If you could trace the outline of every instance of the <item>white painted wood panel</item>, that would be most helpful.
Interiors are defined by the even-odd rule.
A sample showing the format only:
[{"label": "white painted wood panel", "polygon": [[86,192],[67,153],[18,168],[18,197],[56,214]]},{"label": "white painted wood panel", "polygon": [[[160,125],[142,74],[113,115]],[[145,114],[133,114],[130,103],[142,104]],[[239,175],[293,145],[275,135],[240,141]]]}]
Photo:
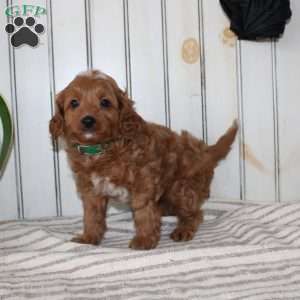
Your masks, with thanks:
[{"label": "white painted wood panel", "polygon": [[92,0],[92,32],[93,60],[94,68],[99,69],[113,77],[122,89],[126,89],[126,69],[125,50],[124,27],[124,17],[123,0],[117,0],[113,1],[109,0]]},{"label": "white painted wood panel", "polygon": [[202,137],[202,113],[201,90],[201,69],[200,65],[199,20],[198,0],[185,1],[179,0],[166,0],[167,30],[169,78],[170,98],[171,128],[178,131],[185,129],[190,131],[191,133],[200,138]]},{"label": "white painted wood panel", "polygon": [[[48,55],[47,34],[40,35],[40,44],[35,48],[24,46],[15,49],[16,75],[16,89],[18,108],[19,132],[20,144],[21,168],[24,209],[24,213],[27,218],[44,216],[56,214],[56,208],[54,178],[53,158],[51,146],[48,133],[48,121],[50,117],[51,105],[50,100]],[[47,6],[45,1],[32,0],[30,4],[35,5]],[[46,24],[46,17],[42,16],[36,19],[38,23]],[[21,5],[21,1],[12,2]]]},{"label": "white painted wood panel", "polygon": [[300,38],[299,34],[300,18],[300,3],[296,0],[292,0],[291,4],[293,12],[293,17],[287,28],[286,32],[282,39],[277,44],[277,67],[278,89],[279,119],[280,162],[280,179],[281,201],[300,201],[300,128],[299,124],[300,106],[300,77],[299,73],[300,67]]},{"label": "white painted wood panel", "polygon": [[[5,172],[0,180],[0,219],[12,219],[18,217],[17,200],[16,186],[15,161],[14,152],[12,152],[6,166]],[[11,112],[12,112],[12,100],[10,86],[10,75],[9,57],[8,38],[6,32],[2,29],[6,27],[7,21],[5,17],[0,17],[0,47],[1,51],[0,62],[1,69],[0,76],[0,93],[6,101],[8,105]],[[3,12],[6,7],[5,1],[0,2],[0,11]],[[3,137],[0,135],[0,146]],[[1,121],[0,123],[0,129],[2,133],[1,126]]]},{"label": "white painted wood panel", "polygon": [[[87,69],[87,55],[86,40],[85,17],[85,13],[84,0],[73,1],[69,0],[59,1],[61,0],[52,0],[53,47],[54,53],[54,57],[55,83],[56,93],[63,89],[78,73]],[[81,214],[82,209],[80,200],[77,194],[73,176],[68,163],[65,152],[62,149],[59,154],[60,172],[60,185],[61,195],[62,215],[76,215]],[[72,8],[71,13],[72,17],[66,17],[65,11],[69,11],[70,6]],[[73,22],[75,18],[77,22]]]},{"label": "white painted wood panel", "polygon": [[[234,40],[224,40],[223,33],[224,29],[228,27],[229,23],[220,6],[219,1],[203,0],[204,25],[205,47],[206,88],[208,143],[213,144],[221,136],[232,123],[233,120],[238,117],[237,98],[236,50]],[[220,163],[220,165],[216,170],[211,193],[213,197],[236,198],[240,198],[239,156],[238,151],[238,140],[237,138],[232,150],[225,161]]]},{"label": "white painted wood panel", "polygon": [[130,0],[128,3],[130,38],[130,46],[129,52],[131,65],[130,66],[131,71],[132,93],[133,100],[136,101],[136,106],[138,111],[146,120],[153,121],[158,123],[165,124],[165,107],[164,84],[162,37],[161,4],[161,0],[146,1],[134,0]]},{"label": "white painted wood panel", "polygon": [[[77,215],[82,213],[81,205],[64,151],[60,151],[58,155],[53,155],[48,125],[51,115],[54,95],[68,84],[77,73],[91,67],[101,69],[114,77],[122,88],[126,87],[136,102],[138,112],[147,120],[169,125],[176,130],[187,129],[197,136],[207,138],[210,144],[214,143],[239,115],[242,130],[229,156],[216,170],[211,195],[220,198],[240,199],[260,201],[299,201],[300,171],[300,133],[298,124],[300,107],[298,98],[300,86],[298,78],[300,67],[300,39],[298,34],[300,7],[296,0],[292,0],[293,17],[283,37],[276,44],[248,42],[239,42],[237,47],[235,37],[227,30],[229,23],[217,0],[112,0],[46,0],[40,1],[34,0],[27,4],[38,4],[52,9],[48,14],[48,22],[45,17],[37,18],[46,28],[46,33],[40,36],[41,44],[35,48],[24,46],[14,49],[15,56],[9,57],[7,33],[3,30],[7,21],[5,14],[0,13],[0,41],[1,57],[0,90],[15,112],[16,130],[16,151],[11,157],[6,172],[0,183],[0,219],[20,217],[32,217],[50,215]],[[16,90],[10,90],[10,77],[16,80]],[[3,13],[7,1],[1,1],[0,9]],[[183,58],[183,43],[189,41]],[[192,48],[196,45],[202,50],[199,58],[199,49]]]},{"label": "white painted wood panel", "polygon": [[241,48],[242,86],[243,97],[242,102],[244,125],[244,140],[245,162],[245,182],[246,186],[245,193],[246,199],[258,201],[275,201],[276,197],[275,192],[275,177],[274,130],[273,90],[272,65],[272,59],[271,42],[254,42],[242,41]]},{"label": "white painted wood panel", "polygon": [[[127,61],[126,56],[125,29],[125,0],[117,0],[113,1],[109,0],[91,0],[91,26],[92,44],[93,68],[101,70],[114,78],[122,90],[127,90],[127,78],[126,74],[127,70],[126,65]],[[110,207],[110,211],[117,210],[113,203]]]}]

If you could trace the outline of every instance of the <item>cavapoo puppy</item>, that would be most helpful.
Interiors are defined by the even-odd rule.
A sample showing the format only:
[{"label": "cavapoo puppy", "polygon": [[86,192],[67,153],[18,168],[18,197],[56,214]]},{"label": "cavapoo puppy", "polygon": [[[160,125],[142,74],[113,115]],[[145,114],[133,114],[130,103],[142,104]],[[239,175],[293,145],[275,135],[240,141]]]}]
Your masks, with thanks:
[{"label": "cavapoo puppy", "polygon": [[71,167],[74,173],[78,191],[82,199],[84,211],[84,229],[83,234],[74,238],[75,242],[98,245],[101,241],[106,231],[106,212],[108,201],[112,199],[129,205],[133,213],[136,233],[129,245],[132,249],[149,249],[157,247],[160,237],[161,216],[166,215],[175,215],[178,219],[178,224],[170,237],[175,241],[187,241],[192,239],[203,219],[201,205],[209,195],[209,189],[215,168],[220,160],[226,157],[235,138],[238,129],[236,123],[219,139],[215,145],[209,146],[185,131],[178,134],[163,126],[147,122],[134,110],[134,104],[111,77],[99,71],[92,70],[80,74],[61,92],[57,95],[56,102],[57,108],[56,113],[50,122],[50,132],[54,138],[63,137],[66,142],[66,149]]}]

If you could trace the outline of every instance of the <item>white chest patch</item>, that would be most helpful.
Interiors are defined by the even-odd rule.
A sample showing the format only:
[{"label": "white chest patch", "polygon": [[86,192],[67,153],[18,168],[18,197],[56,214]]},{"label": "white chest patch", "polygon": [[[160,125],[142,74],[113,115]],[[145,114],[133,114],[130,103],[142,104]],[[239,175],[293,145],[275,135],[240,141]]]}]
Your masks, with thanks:
[{"label": "white chest patch", "polygon": [[130,194],[128,190],[124,187],[120,186],[116,186],[114,183],[110,182],[109,178],[97,176],[94,172],[93,174],[92,172],[91,179],[93,185],[94,193],[98,195],[103,195],[113,199],[113,200],[117,201],[121,203],[129,203],[130,201]]}]

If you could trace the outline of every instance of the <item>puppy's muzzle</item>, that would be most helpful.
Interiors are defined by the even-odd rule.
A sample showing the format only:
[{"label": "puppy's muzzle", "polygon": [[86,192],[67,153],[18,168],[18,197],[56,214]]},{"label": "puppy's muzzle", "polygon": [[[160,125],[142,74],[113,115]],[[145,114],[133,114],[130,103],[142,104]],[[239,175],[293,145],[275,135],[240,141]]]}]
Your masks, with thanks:
[{"label": "puppy's muzzle", "polygon": [[85,116],[85,117],[81,119],[81,123],[83,124],[85,130],[86,129],[92,129],[96,123],[96,119],[94,117],[90,116]]}]

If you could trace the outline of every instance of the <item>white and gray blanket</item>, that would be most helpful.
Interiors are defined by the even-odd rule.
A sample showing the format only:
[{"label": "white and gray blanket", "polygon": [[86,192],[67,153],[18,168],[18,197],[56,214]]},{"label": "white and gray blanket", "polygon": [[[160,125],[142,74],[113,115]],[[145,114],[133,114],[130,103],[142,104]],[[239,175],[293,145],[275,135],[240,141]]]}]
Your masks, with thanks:
[{"label": "white and gray blanket", "polygon": [[194,240],[187,243],[174,243],[168,236],[175,226],[175,219],[171,217],[163,218],[162,238],[158,248],[150,251],[134,251],[127,248],[129,241],[134,234],[133,223],[129,212],[113,213],[108,217],[108,231],[103,242],[100,246],[81,245],[68,242],[72,235],[82,230],[82,218],[58,218],[4,222],[0,223],[0,299],[84,299],[122,299],[126,300],[159,299],[203,299],[207,300],[230,299],[238,300],[251,299],[255,300],[300,299],[300,203],[291,204],[259,205],[249,204],[243,205],[214,203],[207,206],[205,222],[201,226]]}]

